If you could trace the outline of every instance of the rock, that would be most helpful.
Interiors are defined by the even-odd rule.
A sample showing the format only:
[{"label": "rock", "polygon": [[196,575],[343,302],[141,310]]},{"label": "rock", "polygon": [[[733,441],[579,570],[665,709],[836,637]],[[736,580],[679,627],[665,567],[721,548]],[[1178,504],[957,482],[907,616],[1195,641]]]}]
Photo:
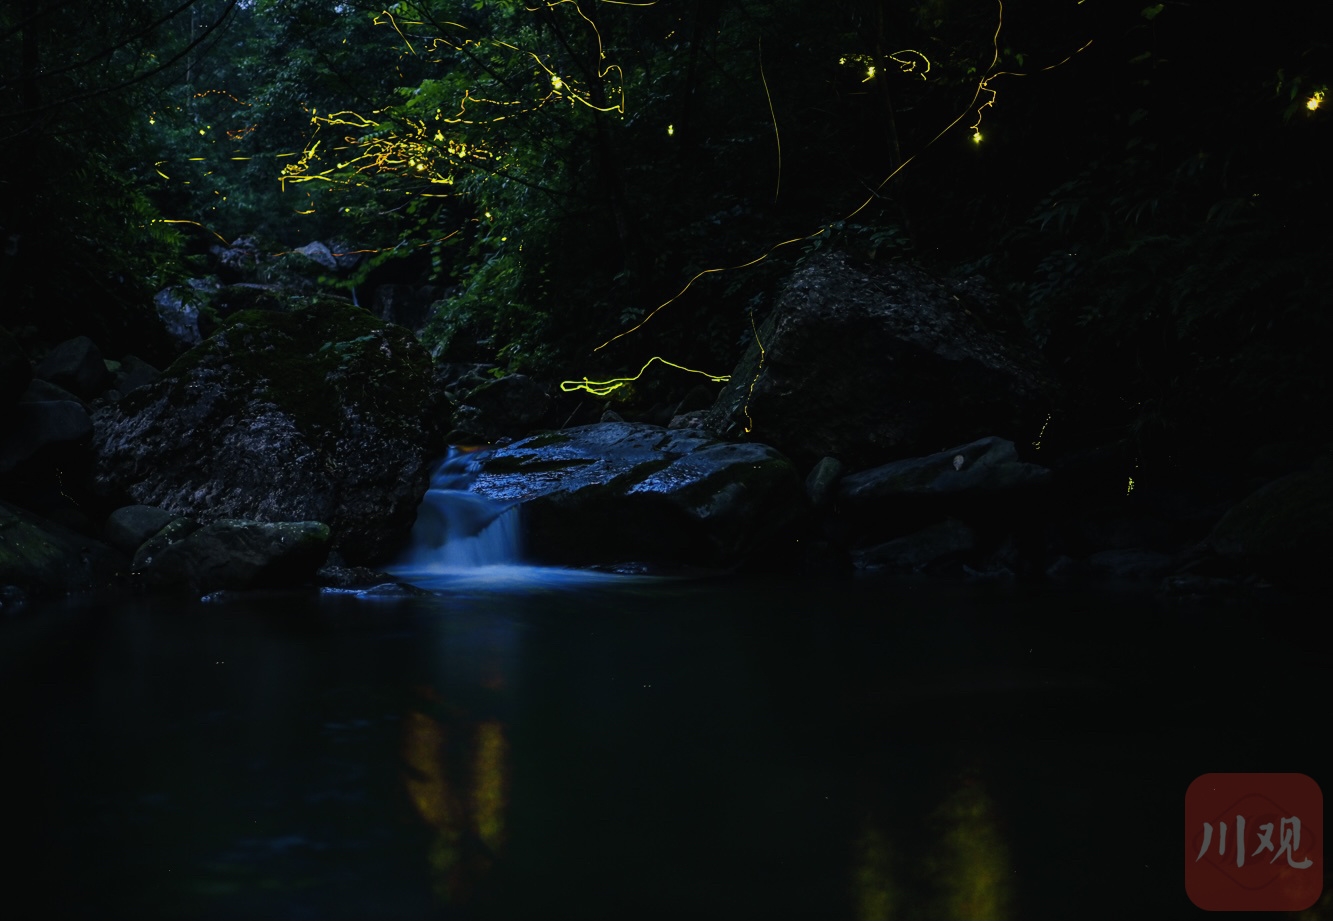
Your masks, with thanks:
[{"label": "rock", "polygon": [[109,516],[104,527],[105,536],[108,543],[131,556],[146,542],[161,531],[173,520],[173,516],[164,510],[152,506],[140,505],[121,507]]},{"label": "rock", "polygon": [[337,260],[328,246],[321,242],[315,241],[294,250],[294,252],[303,256],[322,267],[331,271],[335,271],[339,268]]},{"label": "rock", "polygon": [[22,595],[59,594],[102,587],[112,583],[124,562],[107,546],[0,500],[0,586],[16,586]]},{"label": "rock", "polygon": [[833,455],[855,470],[990,433],[1027,439],[1035,435],[1052,402],[1049,373],[1021,332],[1021,323],[1004,315],[996,296],[977,280],[958,281],[938,278],[904,264],[870,269],[856,266],[842,253],[816,255],[797,270],[712,410],[708,427],[722,437],[738,437],[749,425],[752,438],[772,445],[803,466]]},{"label": "rock", "polygon": [[92,401],[111,384],[111,377],[95,344],[87,336],[80,336],[61,343],[51,350],[34,369],[34,376],[60,386],[86,401]]},{"label": "rock", "polygon": [[150,541],[135,556],[133,568],[150,586],[183,587],[197,593],[302,584],[310,580],[327,555],[330,535],[328,526],[316,521],[286,522],[264,522],[224,519],[188,531],[178,539],[160,542]]},{"label": "rock", "polygon": [[6,437],[0,443],[0,474],[7,474],[26,462],[40,455],[58,465],[63,454],[87,444],[93,433],[93,426],[87,410],[80,403],[69,401],[52,401],[48,402],[23,402],[0,414]]},{"label": "rock", "polygon": [[671,429],[704,429],[708,415],[707,410],[695,410],[678,414],[672,417],[667,427]]},{"label": "rock", "polygon": [[1170,555],[1157,551],[1140,548],[1129,548],[1100,551],[1089,556],[1086,561],[1092,571],[1103,578],[1125,581],[1154,580],[1160,578],[1170,571],[1173,561]]},{"label": "rock", "polygon": [[991,493],[1031,488],[1047,484],[1051,477],[1050,471],[1038,465],[1021,462],[1012,442],[996,437],[989,437],[924,457],[904,459],[846,476],[841,481],[838,491],[840,501],[852,503],[906,497],[920,497]]},{"label": "rock", "polygon": [[710,567],[728,567],[748,562],[771,562],[788,549],[806,514],[806,501],[799,476],[788,459],[766,445],[725,443],[691,430],[670,430],[643,424],[612,422],[583,426],[535,436],[480,456],[482,470],[471,489],[496,501],[520,504],[526,550],[541,562],[578,565],[631,561],[680,563]]},{"label": "rock", "polygon": [[[210,305],[215,316],[220,320],[228,318],[237,313],[248,310],[269,311],[279,312],[288,309],[291,293],[278,285],[246,282],[240,282],[220,287],[211,298]],[[206,335],[211,335],[214,329],[200,326]]]},{"label": "rock", "polygon": [[4,327],[0,327],[0,408],[17,399],[24,391],[32,377],[32,369],[25,352],[14,337]]},{"label": "rock", "polygon": [[1333,552],[1333,462],[1326,458],[1310,469],[1282,477],[1261,488],[1237,504],[1220,519],[1204,543],[1234,572],[1237,567],[1257,571],[1285,581],[1318,581]]},{"label": "rock", "polygon": [[47,381],[35,378],[30,381],[20,398],[20,402],[54,402],[67,401],[85,405],[83,401],[65,389]]},{"label": "rock", "polygon": [[234,279],[249,278],[257,269],[263,258],[257,240],[247,237],[243,237],[236,240],[228,246],[214,245],[209,249],[227,275]]},{"label": "rock", "polygon": [[550,411],[552,403],[550,396],[542,386],[526,375],[516,374],[483,383],[461,399],[455,421],[455,427],[479,435],[486,443],[502,437],[516,437],[528,434],[544,420]]},{"label": "rock", "polygon": [[431,387],[432,373],[428,353],[406,330],[385,324],[347,302],[316,298],[306,308],[288,313],[243,311],[218,333],[176,361],[157,382],[140,388],[113,405],[99,406],[94,416],[97,484],[101,491],[205,522],[235,518],[262,521],[324,521],[330,526],[333,543],[353,565],[389,559],[408,536],[416,506],[428,484],[427,458],[439,450],[439,417]]},{"label": "rock", "polygon": [[864,549],[853,551],[852,560],[857,569],[874,571],[879,570],[906,572],[921,572],[931,565],[952,557],[957,557],[976,549],[976,534],[968,527],[953,518],[929,526],[915,533]]},{"label": "rock", "polygon": [[845,468],[841,461],[831,457],[825,457],[820,460],[809,473],[805,481],[805,488],[812,505],[817,510],[823,510],[829,506]]},{"label": "rock", "polygon": [[120,368],[113,376],[113,388],[123,395],[133,391],[139,387],[148,385],[161,377],[161,371],[149,363],[133,355],[129,354],[123,357]]},{"label": "rock", "polygon": [[344,590],[363,590],[393,582],[393,577],[381,571],[367,567],[350,567],[330,561],[320,568],[315,575],[318,584],[325,587]]},{"label": "rock", "polygon": [[215,281],[203,279],[189,279],[186,284],[173,286],[159,291],[154,297],[156,312],[166,332],[177,345],[188,348],[198,344],[204,337],[201,325],[201,313],[219,288]]}]

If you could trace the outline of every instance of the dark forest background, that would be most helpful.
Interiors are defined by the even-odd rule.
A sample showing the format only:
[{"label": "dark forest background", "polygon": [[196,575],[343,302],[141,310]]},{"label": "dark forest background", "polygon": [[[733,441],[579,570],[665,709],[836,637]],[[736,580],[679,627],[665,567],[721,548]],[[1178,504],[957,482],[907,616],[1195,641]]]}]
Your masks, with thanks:
[{"label": "dark forest background", "polygon": [[[441,358],[489,361],[551,381],[632,373],[653,355],[719,375],[729,372],[796,262],[830,246],[869,260],[912,259],[941,274],[983,274],[1001,288],[1062,379],[1067,438],[1133,440],[1146,463],[1221,442],[1304,438],[1329,409],[1328,42],[1310,2],[1255,7],[1238,17],[1211,4],[1102,0],[719,0],[365,3],[360,0],[5,0],[0,9],[0,319],[34,354],[75,333],[165,363],[173,357],[154,320],[153,292],[209,271],[209,246],[247,236],[272,257],[317,239],[361,258],[354,270],[323,281],[351,295],[377,279],[438,286],[442,296],[426,337]],[[681,383],[664,375],[641,383],[640,396]],[[596,349],[670,300],[642,329]]]}]

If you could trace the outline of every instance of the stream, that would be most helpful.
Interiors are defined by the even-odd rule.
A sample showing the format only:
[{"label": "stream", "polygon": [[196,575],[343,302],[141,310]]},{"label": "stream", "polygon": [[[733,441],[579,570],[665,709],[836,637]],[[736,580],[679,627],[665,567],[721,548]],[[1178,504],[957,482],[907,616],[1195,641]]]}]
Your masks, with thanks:
[{"label": "stream", "polygon": [[[524,567],[517,560],[509,513],[474,506],[463,532],[449,532],[452,496],[436,495],[446,509],[398,570],[430,592],[419,597],[307,591],[244,594],[197,601],[75,599],[1,623],[9,905],[39,906],[42,918],[1063,918],[1200,917],[1182,889],[1181,802],[1190,780],[1209,771],[1301,771],[1329,786],[1322,709],[1330,654],[1309,642],[1312,614],[1299,606],[1165,609],[1145,592],[957,584],[914,579],[796,580],[773,575],[670,579]],[[434,490],[465,492],[466,464],[439,472]]]}]

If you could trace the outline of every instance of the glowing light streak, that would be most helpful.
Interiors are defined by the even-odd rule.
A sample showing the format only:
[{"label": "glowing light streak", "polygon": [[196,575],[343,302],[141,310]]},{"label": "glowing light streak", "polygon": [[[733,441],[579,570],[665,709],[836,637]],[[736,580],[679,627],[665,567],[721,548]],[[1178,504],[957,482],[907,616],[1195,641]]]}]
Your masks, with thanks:
[{"label": "glowing light streak", "polygon": [[[974,142],[980,142],[980,111],[994,103],[995,91],[988,85],[991,79],[1009,72],[989,72],[998,62],[1000,53],[998,39],[1003,27],[1004,8],[1002,0],[997,0],[999,11],[996,28],[992,37],[993,57],[987,68],[988,74],[979,81],[972,99],[959,114],[918,150],[893,169],[873,190],[863,203],[840,219],[844,222],[850,220],[879,198],[882,190],[917,158],[962,122],[983,93],[991,93],[990,99],[977,109],[978,119],[971,129]],[[763,262],[781,247],[813,239],[826,231],[830,225],[824,225],[808,235],[787,240],[777,244],[756,258],[739,265],[706,269],[695,274],[675,295],[658,305],[636,324],[598,345],[593,351],[600,351],[612,343],[641,329],[662,310],[682,297],[697,280],[707,275],[748,268]],[[1089,41],[1061,61],[1033,72],[1049,71],[1063,65],[1090,46],[1093,42]],[[840,59],[841,65],[864,56],[851,56]],[[910,54],[909,49],[894,54]],[[1014,73],[1015,77],[1029,74]]]},{"label": "glowing light streak", "polygon": [[[767,100],[773,125],[777,150],[777,175],[774,200],[775,205],[779,199],[782,170],[782,156],[780,136],[775,111],[763,67],[762,52],[762,36],[759,40],[759,64],[760,74]],[[669,125],[668,134],[672,133]]]},{"label": "glowing light streak", "polygon": [[1322,104],[1326,93],[1322,90],[1317,90],[1306,100],[1306,108],[1310,111],[1315,111],[1319,109]]},{"label": "glowing light streak", "polygon": [[742,408],[747,421],[744,431],[748,434],[753,430],[753,420],[749,412],[749,407],[753,394],[754,388],[762,372],[766,357],[766,352],[759,336],[752,311],[750,311],[750,318],[753,334],[760,351],[760,358],[754,375],[749,384],[745,401]]},{"label": "glowing light streak", "polygon": [[1048,414],[1045,419],[1042,425],[1036,440],[1032,443],[1035,450],[1040,450],[1042,445],[1042,440],[1049,424],[1052,418],[1052,414]]},{"label": "glowing light streak", "polygon": [[560,387],[563,392],[585,391],[594,396],[606,396],[626,385],[640,379],[650,366],[656,362],[690,373],[701,375],[714,382],[723,382],[731,380],[729,375],[714,375],[704,371],[689,368],[655,355],[648,360],[634,377],[615,378],[604,381],[594,381],[587,379],[562,381]]},{"label": "glowing light streak", "polygon": [[[407,37],[399,26],[397,21],[391,12],[385,10],[379,15],[387,17],[387,20],[403,41],[408,50],[414,57],[418,54]],[[383,20],[378,16],[373,20],[373,24],[378,25],[383,24]]]},{"label": "glowing light streak", "polygon": [[[933,64],[925,54],[915,49],[904,49],[890,54],[888,58],[898,64],[902,73],[909,75],[915,74],[923,80],[928,80],[927,76]],[[924,63],[924,67],[919,73],[917,69],[919,62]],[[914,57],[900,57],[902,56],[916,56]]]},{"label": "glowing light streak", "polygon": [[182,219],[159,219],[157,222],[169,224],[187,224],[196,226],[210,233],[225,245],[231,245],[227,240],[215,231],[198,221]]},{"label": "glowing light streak", "polygon": [[683,296],[697,280],[707,275],[748,268],[764,261],[780,248],[795,243],[804,242],[822,234],[827,228],[822,227],[809,235],[790,239],[777,244],[755,258],[744,263],[733,266],[706,269],[699,272],[687,281],[685,285],[673,296],[656,307],[636,325],[612,337],[596,347],[593,351],[599,351],[614,342],[637,331],[645,325],[660,311]]}]

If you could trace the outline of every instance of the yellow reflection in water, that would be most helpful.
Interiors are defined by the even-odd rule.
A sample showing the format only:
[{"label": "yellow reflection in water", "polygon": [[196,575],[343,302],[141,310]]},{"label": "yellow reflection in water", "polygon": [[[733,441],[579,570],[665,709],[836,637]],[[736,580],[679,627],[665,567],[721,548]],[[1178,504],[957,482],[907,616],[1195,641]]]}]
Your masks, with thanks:
[{"label": "yellow reflection in water", "polygon": [[953,919],[992,919],[998,921],[1011,917],[1012,891],[1009,851],[999,829],[993,802],[975,776],[965,775],[957,789],[949,795],[932,816],[931,824],[934,828],[932,851],[926,862],[926,870],[932,884],[941,897],[937,913],[939,917]]},{"label": "yellow reflection in water", "polygon": [[473,773],[473,811],[480,837],[493,853],[497,852],[503,843],[505,799],[505,757],[507,748],[502,725],[496,721],[488,721],[478,726],[476,733],[476,754]]},{"label": "yellow reflection in water", "polygon": [[888,921],[896,916],[895,910],[900,901],[899,891],[892,877],[892,851],[890,843],[885,836],[877,827],[867,824],[855,846],[855,866],[853,878],[853,894],[856,916],[859,921]]},{"label": "yellow reflection in water", "polygon": [[462,741],[462,750],[449,748],[444,725],[436,718],[416,710],[405,716],[402,748],[406,791],[419,817],[435,831],[428,852],[437,895],[449,902],[465,901],[472,889],[493,866],[503,847],[507,801],[507,744],[502,723],[492,720],[478,723],[470,733],[465,727],[453,737]]}]

